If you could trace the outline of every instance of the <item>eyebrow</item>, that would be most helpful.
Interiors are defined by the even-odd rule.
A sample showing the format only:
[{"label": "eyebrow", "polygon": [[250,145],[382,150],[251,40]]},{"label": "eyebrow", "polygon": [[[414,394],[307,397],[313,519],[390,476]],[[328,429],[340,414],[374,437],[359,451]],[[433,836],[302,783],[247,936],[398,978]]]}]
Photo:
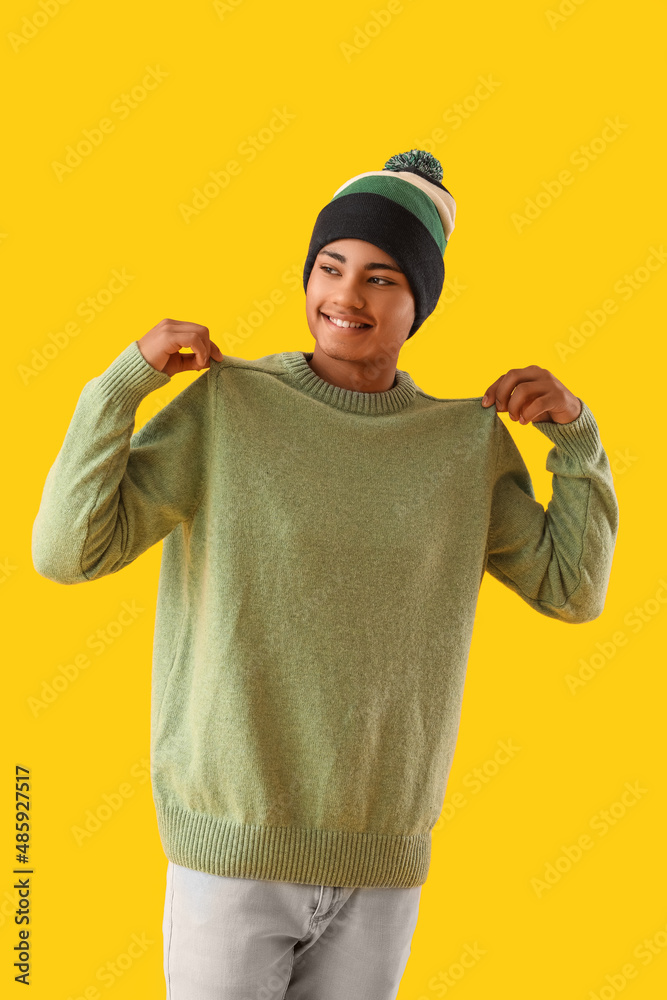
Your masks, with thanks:
[{"label": "eyebrow", "polygon": [[[404,273],[400,268],[392,264],[380,262],[370,262],[364,265],[364,270],[371,270],[386,269],[395,271],[399,273]],[[347,263],[347,258],[343,255],[339,253],[326,250],[322,250],[318,255],[325,254],[343,263]]]}]

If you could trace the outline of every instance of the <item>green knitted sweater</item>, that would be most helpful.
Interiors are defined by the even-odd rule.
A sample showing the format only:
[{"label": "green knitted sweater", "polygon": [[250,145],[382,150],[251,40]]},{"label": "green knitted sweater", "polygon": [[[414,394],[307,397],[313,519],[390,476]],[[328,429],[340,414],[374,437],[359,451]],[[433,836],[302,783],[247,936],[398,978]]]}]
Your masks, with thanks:
[{"label": "green knitted sweater", "polygon": [[367,394],[333,386],[313,373],[303,352],[290,351],[249,360],[229,356],[202,372],[136,433],[132,433],[139,401],[171,379],[145,361],[135,340],[102,373],[84,385],[62,446],[46,479],[32,538],[33,565],[42,576],[62,584],[86,582],[117,572],[163,538],[154,639],[150,743],[152,788],[161,842],[170,861],[219,875],[337,886],[408,887],[425,883],[430,862],[431,831],[441,812],[459,725],[464,681],[479,588],[485,569],[542,614],[573,624],[595,619],[603,610],[617,531],[618,511],[609,462],[588,406],[570,424],[534,423],[554,444],[546,457],[554,492],[546,510],[535,498],[527,467],[495,407],[483,408],[480,397],[443,399],[425,393],[400,369],[388,391]]}]

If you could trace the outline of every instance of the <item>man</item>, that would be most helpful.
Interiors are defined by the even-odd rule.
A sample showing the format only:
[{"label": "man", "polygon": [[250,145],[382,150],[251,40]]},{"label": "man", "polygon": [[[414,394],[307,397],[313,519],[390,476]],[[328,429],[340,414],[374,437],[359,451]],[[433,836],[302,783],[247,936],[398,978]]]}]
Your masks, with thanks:
[{"label": "man", "polygon": [[[155,633],[151,722],[151,777],[159,830],[168,861],[163,932],[168,1000],[261,997],[382,1000],[395,997],[407,961],[430,859],[430,831],[440,815],[456,740],[478,589],[486,569],[542,614],[570,623],[591,621],[603,611],[619,516],[609,464],[588,406],[538,365],[509,370],[488,387],[484,398],[442,399],[424,393],[396,363],[401,347],[436,306],[444,278],[443,254],[454,225],[455,205],[435,157],[414,149],[344,183],[317,217],[304,270],[307,322],[316,343],[313,352],[286,351],[254,360],[224,357],[203,325],[164,319],[84,387],[61,450],[48,475],[33,534],[33,559],[39,573],[62,584],[89,581],[120,570],[157,541],[164,539]],[[535,500],[529,473],[497,410],[539,428],[553,443],[546,465],[553,473],[553,495],[547,511]],[[180,371],[207,369],[133,436],[134,416],[140,400]]]}]

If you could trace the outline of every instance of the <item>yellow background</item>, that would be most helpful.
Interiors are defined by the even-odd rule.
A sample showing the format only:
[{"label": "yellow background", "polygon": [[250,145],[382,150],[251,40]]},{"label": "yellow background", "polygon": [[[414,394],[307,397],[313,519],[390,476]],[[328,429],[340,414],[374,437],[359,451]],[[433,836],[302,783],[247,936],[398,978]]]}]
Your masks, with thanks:
[{"label": "yellow background", "polygon": [[[46,17],[37,2],[12,2],[3,8],[4,178],[0,230],[5,340],[2,583],[4,652],[0,834],[0,988],[5,996],[24,995],[14,981],[14,765],[28,766],[32,777],[32,998],[91,997],[164,997],[161,927],[166,865],[158,836],[147,771],[152,638],[161,544],[119,574],[70,588],[40,578],[31,564],[31,532],[46,474],[55,459],[83,385],[165,316],[205,324],[224,353],[250,358],[285,350],[312,350],[301,283],[285,284],[288,269],[300,275],[315,217],[345,180],[413,147],[428,148],[443,162],[444,182],[457,200],[456,226],[445,255],[447,278],[458,289],[405,345],[398,362],[426,392],[443,397],[479,395],[508,368],[537,364],[550,370],[592,409],[615,474],[621,524],[605,611],[595,622],[571,627],[539,615],[487,574],[481,589],[457,747],[400,999],[527,998],[660,997],[667,987],[667,900],[664,712],[667,573],[664,539],[664,267],[646,268],[652,250],[667,247],[664,189],[664,9],[657,3],[562,2],[529,2],[444,5],[433,0],[404,0],[380,29],[364,27],[389,6],[384,0],[295,7],[261,0],[173,5],[72,1]],[[549,441],[533,427],[516,425],[504,414],[545,506],[550,496]],[[77,654],[88,651],[91,663],[37,716],[28,706]],[[106,116],[114,128],[60,180],[54,165]],[[243,167],[189,222],[181,209],[233,158]],[[536,881],[586,832],[593,846],[546,890],[535,890]],[[234,340],[236,324],[277,288],[286,298],[246,339]],[[141,402],[136,429],[196,376],[185,373]],[[142,611],[97,655],[87,643],[100,629],[113,631],[124,601]],[[558,349],[610,298],[618,308],[565,356]],[[123,801],[89,838],[77,844],[76,828],[116,793]],[[134,934],[151,942],[120,976],[97,972],[126,952]],[[122,96],[141,84],[149,66],[167,75],[132,108],[120,113]],[[514,222],[566,169],[573,178],[521,227]],[[597,663],[592,679],[572,693],[566,682],[584,661]],[[623,814],[604,835],[590,825],[602,810]],[[239,152],[247,136],[263,135],[263,147],[252,161]],[[646,789],[632,806],[616,808],[627,782]],[[265,133],[277,107],[294,116],[280,132]],[[127,274],[127,285],[104,301],[113,270]],[[501,740],[520,748],[506,763],[493,764]],[[87,322],[79,305],[91,296],[103,307]],[[467,946],[484,953],[468,968],[456,964]],[[470,783],[475,767],[489,778],[477,792]],[[73,320],[80,332],[49,348]]]}]

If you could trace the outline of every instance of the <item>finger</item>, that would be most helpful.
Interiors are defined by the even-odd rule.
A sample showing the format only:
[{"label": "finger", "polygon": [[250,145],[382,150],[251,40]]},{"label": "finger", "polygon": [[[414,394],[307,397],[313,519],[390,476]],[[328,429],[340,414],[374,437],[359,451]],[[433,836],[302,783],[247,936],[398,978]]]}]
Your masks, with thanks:
[{"label": "finger", "polygon": [[220,361],[224,361],[224,356],[220,349],[214,341],[210,341],[211,349],[211,355],[215,360]]},{"label": "finger", "polygon": [[160,325],[169,335],[174,340],[182,347],[189,346],[193,337],[200,336],[204,334],[208,335],[208,328],[199,324],[185,321],[173,320],[164,320]]},{"label": "finger", "polygon": [[525,370],[512,369],[497,379],[488,387],[482,400],[485,405],[489,405],[495,403],[497,409],[504,409],[507,401],[516,383],[515,377],[519,372]]},{"label": "finger", "polygon": [[544,400],[541,396],[538,400],[521,410],[518,417],[518,422],[525,424],[530,422],[549,419],[549,407],[544,405]]},{"label": "finger", "polygon": [[531,365],[520,369],[512,369],[499,379],[495,392],[496,410],[503,411],[507,410],[510,398],[513,392],[518,385],[523,383],[536,381],[542,372],[542,369],[535,365]]},{"label": "finger", "polygon": [[537,380],[528,382],[521,382],[514,389],[507,403],[507,412],[512,420],[519,420],[528,405],[535,401],[543,401],[542,405],[553,405],[552,398],[553,394],[551,385],[543,380]]},{"label": "finger", "polygon": [[204,335],[203,331],[207,331],[206,327],[197,327],[202,333],[191,332],[187,339],[191,342],[182,346],[191,348],[192,353],[184,353],[178,352],[174,355],[179,366],[178,371],[200,370],[210,367],[210,360],[211,356],[220,361],[224,360],[224,356],[218,347]]},{"label": "finger", "polygon": [[488,406],[493,404],[495,402],[496,390],[501,378],[497,378],[492,384],[488,386],[482,398],[482,405]]},{"label": "finger", "polygon": [[197,355],[192,351],[189,350],[185,352],[176,352],[172,357],[176,366],[175,371],[180,372],[199,370],[200,366],[198,362]]},{"label": "finger", "polygon": [[177,367],[172,366],[174,371],[192,370],[194,367],[192,355],[179,353],[184,349],[189,348],[193,350],[201,367],[202,348],[194,345],[204,343],[204,335],[208,335],[208,329],[198,324],[170,319],[165,319],[158,325],[166,335],[166,341],[165,348],[172,358],[176,360]]},{"label": "finger", "polygon": [[534,422],[546,420],[552,422],[551,413],[558,404],[558,393],[552,389],[526,401],[520,408],[519,415],[519,422],[524,424],[530,422]]},{"label": "finger", "polygon": [[201,336],[193,332],[188,332],[186,337],[182,333],[179,338],[181,348],[188,349],[184,352],[180,351],[175,352],[172,356],[178,366],[176,370],[180,372],[199,370],[207,366],[208,362],[205,342]]},{"label": "finger", "polygon": [[188,334],[187,343],[182,345],[188,347],[192,350],[192,354],[179,354],[184,365],[183,370],[200,370],[208,366],[208,358],[209,354],[207,337],[206,339],[201,331],[206,329],[193,324],[194,330]]},{"label": "finger", "polygon": [[208,330],[206,330],[206,337],[202,333],[198,333],[195,338],[193,344],[193,348],[197,356],[200,369],[201,368],[209,367],[210,349],[210,341],[208,337]]}]

